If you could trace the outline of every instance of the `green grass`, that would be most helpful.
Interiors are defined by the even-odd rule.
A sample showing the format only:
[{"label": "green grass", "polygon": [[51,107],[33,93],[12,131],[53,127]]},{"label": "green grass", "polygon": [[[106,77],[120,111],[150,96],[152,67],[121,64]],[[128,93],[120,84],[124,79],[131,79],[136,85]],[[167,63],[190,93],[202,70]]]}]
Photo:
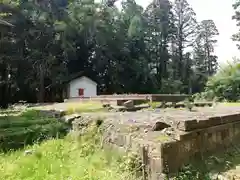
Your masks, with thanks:
[{"label": "green grass", "polygon": [[240,102],[227,102],[223,103],[220,103],[226,106],[239,106],[240,108]]},{"label": "green grass", "polygon": [[4,116],[0,117],[0,151],[7,151],[10,149],[15,149],[20,148],[28,144],[32,144],[35,142],[39,142],[45,139],[58,136],[61,137],[61,136],[66,134],[68,126],[54,118],[42,117],[40,115],[37,111],[32,110],[22,113],[21,115],[15,116]]},{"label": "green grass", "polygon": [[41,106],[28,108],[28,109],[33,110],[51,110],[55,109],[58,110],[62,110],[66,111],[67,114],[81,113],[90,112],[99,112],[106,111],[105,107],[104,109],[101,102],[92,101],[88,101],[86,102],[71,102],[57,103],[53,105],[51,105]]},{"label": "green grass", "polygon": [[79,113],[84,112],[96,112],[103,111],[105,110],[100,102],[93,102],[89,101],[91,102],[86,102],[70,103],[65,103],[65,104],[67,108],[67,114]]},{"label": "green grass", "polygon": [[159,102],[151,102],[150,104],[149,102],[150,108],[155,109],[161,105],[163,103]]},{"label": "green grass", "polygon": [[103,150],[100,145],[98,133],[94,130],[80,138],[78,138],[71,134],[63,139],[54,139],[46,141],[43,144],[26,147],[26,149],[31,150],[32,154],[24,155],[24,150],[9,153],[0,155],[0,180],[44,180],[48,179],[55,180],[111,180],[120,180],[124,179],[129,180],[134,180],[134,173],[130,173],[129,158],[123,157],[111,150]]}]

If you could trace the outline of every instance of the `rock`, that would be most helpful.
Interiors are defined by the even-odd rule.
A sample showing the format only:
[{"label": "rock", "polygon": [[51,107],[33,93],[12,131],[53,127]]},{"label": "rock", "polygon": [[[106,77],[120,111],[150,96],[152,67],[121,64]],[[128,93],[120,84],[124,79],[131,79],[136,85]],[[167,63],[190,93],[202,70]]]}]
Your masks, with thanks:
[{"label": "rock", "polygon": [[155,108],[154,112],[160,112],[162,110],[159,108]]},{"label": "rock", "polygon": [[80,118],[82,116],[79,114],[73,114],[71,115],[67,115],[63,116],[60,120],[64,121],[66,123],[70,124],[76,119]]},{"label": "rock", "polygon": [[55,116],[56,118],[60,118],[66,115],[66,112],[63,110],[57,110],[59,111],[55,111]]},{"label": "rock", "polygon": [[105,118],[103,118],[99,116],[92,116],[82,115],[84,116],[77,117],[73,120],[72,125],[73,130],[76,131],[81,131],[82,133],[82,129],[84,132],[85,130],[88,126],[90,124],[95,122],[96,123],[98,121],[100,121]]},{"label": "rock", "polygon": [[34,153],[33,152],[32,150],[25,150],[24,153],[25,157],[26,155],[30,155]]},{"label": "rock", "polygon": [[169,127],[171,126],[163,122],[156,122],[154,126],[152,127],[152,131],[160,131]]},{"label": "rock", "polygon": [[134,119],[129,119],[128,122],[131,122],[135,123],[137,121]]},{"label": "rock", "polygon": [[167,128],[165,128],[160,132],[165,133],[167,132]]},{"label": "rock", "polygon": [[159,108],[166,108],[167,104],[167,103],[163,101],[160,106],[157,107]]},{"label": "rock", "polygon": [[210,179],[223,180],[230,180],[221,174],[213,174],[209,176],[212,178]]},{"label": "rock", "polygon": [[134,103],[133,100],[129,100],[125,102],[124,101],[123,106],[125,106],[127,108],[133,108],[134,107]]},{"label": "rock", "polygon": [[110,104],[108,103],[106,103],[101,106],[104,108],[109,108],[110,106]]},{"label": "rock", "polygon": [[169,136],[173,134],[174,130],[167,128],[166,128],[161,131],[161,132]]},{"label": "rock", "polygon": [[109,109],[110,112],[118,112],[118,109],[117,109],[111,108],[113,109]]},{"label": "rock", "polygon": [[163,107],[161,106],[163,105],[159,104],[155,106],[157,107],[154,109],[161,109]]}]

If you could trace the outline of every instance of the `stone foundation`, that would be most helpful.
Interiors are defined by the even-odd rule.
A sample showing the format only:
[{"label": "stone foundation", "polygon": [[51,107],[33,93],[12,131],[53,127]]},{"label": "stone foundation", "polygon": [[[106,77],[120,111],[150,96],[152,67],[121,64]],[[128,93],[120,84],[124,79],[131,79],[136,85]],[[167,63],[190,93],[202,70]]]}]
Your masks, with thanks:
[{"label": "stone foundation", "polygon": [[[104,141],[122,149],[120,150],[125,149],[126,152],[130,152],[133,151],[139,153],[141,156],[141,150],[143,146],[147,148],[147,157],[144,157],[147,159],[146,170],[151,180],[156,180],[163,174],[173,173],[177,172],[180,168],[189,163],[197,157],[201,156],[205,153],[213,153],[217,151],[223,150],[228,147],[232,145],[240,142],[240,122],[235,122],[207,128],[190,132],[179,136],[179,139],[175,139],[168,137],[164,135],[159,135],[159,133],[155,132],[146,133],[146,135],[141,137],[138,135],[136,135],[140,133],[126,133],[113,132],[107,135],[108,139]],[[151,134],[149,133],[153,133],[151,137],[146,137]]]},{"label": "stone foundation", "polygon": [[[212,154],[215,152],[222,150],[240,142],[240,107],[221,107],[211,108],[206,108],[196,109],[192,112],[186,110],[166,109],[162,109],[158,112],[131,112],[122,113],[118,112],[112,113],[95,113],[81,114],[81,117],[77,117],[72,124],[74,131],[80,131],[90,123],[99,119],[104,120],[103,127],[104,129],[103,140],[105,144],[127,152],[137,152],[143,159],[145,166],[145,171],[147,172],[149,180],[160,180],[163,174],[170,174],[176,172],[185,165],[189,163],[196,158],[206,153]],[[142,148],[146,149],[146,153],[143,155]]]},{"label": "stone foundation", "polygon": [[157,180],[164,174],[168,174],[175,173],[186,164],[206,153],[213,153],[222,150],[240,142],[240,113],[236,113],[221,116],[209,117],[206,119],[199,120],[179,121],[177,124],[182,126],[171,126],[172,132],[166,135],[166,131],[153,131],[149,128],[141,126],[133,127],[135,126],[130,126],[123,128],[118,128],[114,127],[105,133],[105,142],[128,152],[135,151],[142,157],[142,147],[147,148],[147,154],[145,158],[146,166],[146,171],[148,175],[148,179]]}]

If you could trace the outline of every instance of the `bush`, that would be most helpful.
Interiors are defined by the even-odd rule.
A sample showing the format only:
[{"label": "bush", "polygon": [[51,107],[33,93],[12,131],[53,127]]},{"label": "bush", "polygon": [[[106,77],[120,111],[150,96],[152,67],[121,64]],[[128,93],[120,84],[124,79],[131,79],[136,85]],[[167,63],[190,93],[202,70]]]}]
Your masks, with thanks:
[{"label": "bush", "polygon": [[208,101],[216,100],[219,98],[215,97],[215,96],[213,91],[211,90],[207,91],[201,93],[197,93],[192,96],[193,100],[196,101],[203,101],[201,100]]},{"label": "bush", "polygon": [[240,100],[240,63],[236,61],[236,63],[229,64],[225,67],[224,67],[214,76],[209,79],[206,85],[206,89],[204,93],[202,93],[202,96],[206,96],[203,98],[210,99],[216,98],[221,101],[225,100],[233,102]]}]

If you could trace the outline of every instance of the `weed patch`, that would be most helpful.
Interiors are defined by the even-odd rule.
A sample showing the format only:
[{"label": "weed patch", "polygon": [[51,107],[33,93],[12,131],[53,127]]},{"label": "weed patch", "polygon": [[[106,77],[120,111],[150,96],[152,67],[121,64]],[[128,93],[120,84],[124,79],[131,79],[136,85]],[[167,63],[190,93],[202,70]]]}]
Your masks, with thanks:
[{"label": "weed patch", "polygon": [[40,115],[37,111],[32,110],[30,111],[24,112],[24,113],[18,116],[4,116],[0,117],[0,150],[5,152],[9,150],[10,149],[15,149],[23,147],[26,145],[31,144],[42,141],[42,140],[54,137],[60,137],[65,136],[68,128],[68,126],[54,118],[42,117]]},{"label": "weed patch", "polygon": [[[27,147],[23,150],[9,153],[0,155],[0,172],[1,176],[0,179],[9,180],[43,180],[47,179],[56,180],[62,179],[83,180],[113,180],[111,179],[120,180],[124,179],[131,180],[136,179],[134,173],[131,172],[134,170],[134,162],[137,162],[130,156],[123,157],[112,150],[108,149],[103,150],[100,144],[101,138],[100,134],[101,134],[100,130],[94,123],[94,126],[90,126],[88,131],[82,136],[78,136],[74,134],[70,134],[63,139],[56,139],[48,140],[42,143]],[[23,154],[26,150],[30,151],[30,154]]]}]

